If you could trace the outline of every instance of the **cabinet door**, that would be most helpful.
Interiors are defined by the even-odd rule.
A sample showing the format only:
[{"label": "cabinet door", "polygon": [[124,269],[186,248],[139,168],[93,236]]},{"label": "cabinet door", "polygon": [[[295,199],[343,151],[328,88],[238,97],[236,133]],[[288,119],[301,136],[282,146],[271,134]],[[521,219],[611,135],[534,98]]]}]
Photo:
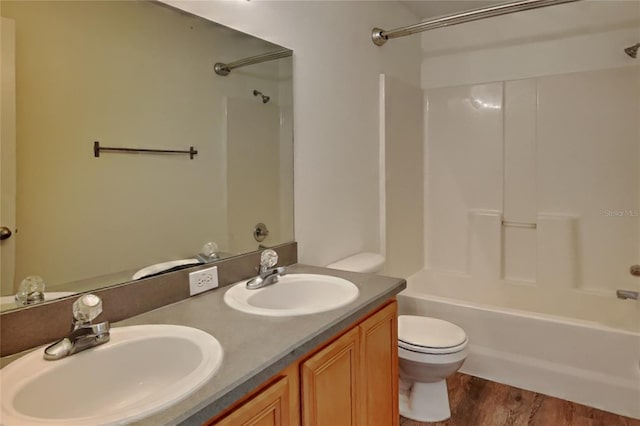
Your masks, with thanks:
[{"label": "cabinet door", "polygon": [[360,324],[362,381],[363,396],[363,425],[384,425],[395,426],[399,425],[398,388],[398,360],[397,337],[397,302],[394,301]]},{"label": "cabinet door", "polygon": [[289,387],[289,379],[285,376],[263,391],[258,394],[228,416],[214,424],[220,426],[290,426]]},{"label": "cabinet door", "polygon": [[302,409],[302,426],[360,426],[364,424],[360,420],[361,389],[360,380],[361,371],[360,362],[359,328],[355,327],[306,361],[301,365]]}]

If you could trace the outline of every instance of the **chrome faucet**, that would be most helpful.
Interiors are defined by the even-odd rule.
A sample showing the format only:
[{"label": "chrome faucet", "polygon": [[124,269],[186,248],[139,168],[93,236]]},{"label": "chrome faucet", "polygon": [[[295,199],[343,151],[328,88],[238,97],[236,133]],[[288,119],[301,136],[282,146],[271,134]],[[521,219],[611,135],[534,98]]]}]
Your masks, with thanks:
[{"label": "chrome faucet", "polygon": [[617,298],[625,300],[628,299],[635,300],[639,300],[640,298],[640,293],[637,291],[626,290],[618,289],[616,292]]},{"label": "chrome faucet", "polygon": [[246,283],[246,288],[251,290],[261,288],[278,282],[279,278],[284,275],[286,275],[286,271],[285,267],[274,267],[278,261],[278,255],[273,249],[267,249],[262,252],[259,266],[258,267],[259,275]]},{"label": "chrome faucet", "polygon": [[105,343],[110,340],[110,323],[106,321],[96,324],[91,323],[102,311],[102,302],[100,298],[92,294],[87,294],[82,296],[73,303],[73,313],[74,319],[72,329],[69,336],[63,338],[47,347],[44,351],[43,358],[46,360],[57,360]]}]

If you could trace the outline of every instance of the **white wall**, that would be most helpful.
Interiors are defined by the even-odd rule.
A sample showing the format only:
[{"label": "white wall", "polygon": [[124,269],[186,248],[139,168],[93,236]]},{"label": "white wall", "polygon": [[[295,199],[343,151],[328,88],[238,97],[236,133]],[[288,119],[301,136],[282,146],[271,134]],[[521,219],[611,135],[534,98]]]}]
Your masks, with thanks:
[{"label": "white wall", "polygon": [[377,251],[379,246],[379,208],[378,185],[379,180],[378,133],[378,75],[384,73],[415,85],[419,85],[420,37],[410,37],[396,40],[381,48],[374,46],[370,40],[371,27],[377,26],[389,28],[414,23],[417,18],[396,2],[344,1],[340,2],[306,1],[193,1],[163,0],[169,4],[220,23],[282,45],[294,50],[294,68],[295,236],[299,244],[299,260],[305,263],[323,265],[359,251]]},{"label": "white wall", "polygon": [[576,2],[502,16],[425,32],[422,36],[422,88],[429,88],[518,79],[539,76],[626,66],[635,63],[622,50],[640,41],[640,1],[595,0]]}]

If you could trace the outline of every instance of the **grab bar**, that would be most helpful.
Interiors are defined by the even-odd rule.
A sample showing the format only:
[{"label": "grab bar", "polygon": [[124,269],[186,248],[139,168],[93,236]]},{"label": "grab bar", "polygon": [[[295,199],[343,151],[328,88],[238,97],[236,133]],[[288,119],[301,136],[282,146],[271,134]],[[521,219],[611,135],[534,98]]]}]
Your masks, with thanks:
[{"label": "grab bar", "polygon": [[512,227],[525,228],[534,229],[538,228],[536,223],[525,222],[507,221],[503,220],[502,222],[502,226],[507,227]]}]

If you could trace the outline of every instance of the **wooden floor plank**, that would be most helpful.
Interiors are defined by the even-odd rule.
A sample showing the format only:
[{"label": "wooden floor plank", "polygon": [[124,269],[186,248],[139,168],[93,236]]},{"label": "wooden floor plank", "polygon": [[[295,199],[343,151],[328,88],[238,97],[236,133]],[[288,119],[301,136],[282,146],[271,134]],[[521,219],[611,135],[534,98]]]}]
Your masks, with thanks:
[{"label": "wooden floor plank", "polygon": [[489,381],[468,375],[457,373],[447,380],[452,417],[444,422],[425,423],[401,418],[400,426],[593,426],[640,426],[640,421],[571,402]]}]

